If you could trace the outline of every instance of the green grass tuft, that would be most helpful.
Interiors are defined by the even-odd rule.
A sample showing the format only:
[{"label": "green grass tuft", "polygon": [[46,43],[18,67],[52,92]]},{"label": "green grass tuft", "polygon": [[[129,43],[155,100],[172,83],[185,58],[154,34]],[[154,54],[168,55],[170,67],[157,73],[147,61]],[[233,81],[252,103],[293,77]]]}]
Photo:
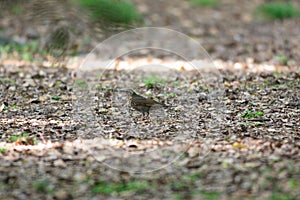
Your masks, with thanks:
[{"label": "green grass tuft", "polygon": [[31,41],[26,44],[22,45],[11,42],[8,44],[4,45],[0,45],[0,54],[5,57],[12,58],[20,58],[27,61],[33,61],[36,53],[37,54],[40,53],[38,45],[38,41],[37,40],[35,41]]},{"label": "green grass tuft", "polygon": [[0,153],[6,153],[7,149],[3,148],[1,148],[0,151]]},{"label": "green grass tuft", "polygon": [[218,3],[218,1],[216,0],[191,0],[192,5],[197,6],[213,7],[217,5]]},{"label": "green grass tuft", "polygon": [[271,3],[266,3],[259,6],[256,11],[257,11],[257,13],[264,17],[271,19],[284,19],[289,18],[300,17],[300,10],[294,7],[292,4],[284,2],[269,2]]},{"label": "green grass tuft", "polygon": [[96,186],[92,187],[92,191],[95,193],[108,194],[118,193],[117,194],[127,191],[133,191],[140,192],[144,191],[148,186],[149,188],[149,183],[145,181],[131,181],[127,183],[107,183],[103,181],[100,181]]},{"label": "green grass tuft", "polygon": [[128,2],[120,0],[121,1],[107,0],[78,0],[78,1],[81,6],[89,11],[91,16],[92,20],[99,22],[105,23],[124,24],[131,24],[134,22],[139,22],[143,19],[142,18],[140,14],[136,9],[134,5]]},{"label": "green grass tuft", "polygon": [[154,75],[153,76],[145,78],[143,81],[144,85],[147,87],[151,88],[158,87],[160,85],[164,85],[165,83],[165,81],[159,77],[158,77]]},{"label": "green grass tuft", "polygon": [[47,194],[51,193],[50,194],[54,192],[55,191],[54,188],[53,189],[50,185],[50,181],[47,179],[43,179],[45,180],[37,180],[33,182],[33,187],[34,187],[36,191],[43,193],[49,193]]},{"label": "green grass tuft", "polygon": [[24,137],[25,138],[29,137],[29,134],[25,133],[23,133],[23,134],[15,136],[11,136],[10,139],[11,142],[14,142]]}]

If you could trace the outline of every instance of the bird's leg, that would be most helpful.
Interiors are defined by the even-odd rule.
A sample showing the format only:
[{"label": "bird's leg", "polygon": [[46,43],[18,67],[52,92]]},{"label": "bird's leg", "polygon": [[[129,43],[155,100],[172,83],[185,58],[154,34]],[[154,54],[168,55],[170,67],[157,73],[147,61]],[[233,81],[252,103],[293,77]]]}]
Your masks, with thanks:
[{"label": "bird's leg", "polygon": [[142,113],[141,117],[140,115],[135,118],[140,121],[140,120],[144,120],[144,113]]},{"label": "bird's leg", "polygon": [[150,117],[150,113],[148,112],[146,112],[145,115],[145,120],[150,120],[151,121]]},{"label": "bird's leg", "polygon": [[148,115],[147,116],[147,112],[145,113],[144,111],[142,114],[142,120],[145,120],[146,119]]},{"label": "bird's leg", "polygon": [[144,120],[148,118],[149,114],[149,112],[142,112],[142,115],[141,120]]}]

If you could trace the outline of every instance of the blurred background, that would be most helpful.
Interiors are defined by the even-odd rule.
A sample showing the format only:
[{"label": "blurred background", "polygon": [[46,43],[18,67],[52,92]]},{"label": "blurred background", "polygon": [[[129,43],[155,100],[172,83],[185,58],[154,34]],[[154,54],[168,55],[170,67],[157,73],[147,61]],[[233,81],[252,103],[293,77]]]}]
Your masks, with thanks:
[{"label": "blurred background", "polygon": [[272,0],[174,0],[170,1],[162,0],[150,1],[142,0],[24,0],[0,0],[0,44],[1,60],[13,58],[20,58],[27,61],[64,58],[71,56],[85,55],[97,44],[107,38],[119,32],[132,28],[150,26],[170,28],[184,33],[200,42],[214,60],[221,60],[231,63],[239,62],[247,64],[256,63],[265,63],[283,66],[296,66],[300,59],[300,51],[299,47],[300,41],[300,1]]}]

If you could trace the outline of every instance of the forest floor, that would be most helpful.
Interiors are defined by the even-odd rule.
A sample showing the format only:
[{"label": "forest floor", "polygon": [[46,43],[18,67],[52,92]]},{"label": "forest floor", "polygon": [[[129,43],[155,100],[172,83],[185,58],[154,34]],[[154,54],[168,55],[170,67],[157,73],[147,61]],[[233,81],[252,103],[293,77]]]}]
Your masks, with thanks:
[{"label": "forest floor", "polygon": [[[231,0],[223,1],[218,7],[206,8],[200,7],[192,8],[184,1],[151,3],[139,0],[135,3],[147,20],[147,26],[162,26],[180,31],[200,42],[210,55],[216,67],[209,71],[190,71],[183,68],[163,72],[141,73],[135,70],[117,69],[102,71],[96,75],[87,71],[81,80],[73,66],[51,67],[6,59],[1,59],[0,70],[0,136],[0,199],[297,199],[300,195],[300,70],[300,53],[299,19],[288,19],[280,21],[261,21],[253,18],[253,10],[261,1],[240,1],[238,6]],[[130,107],[129,95],[117,89],[126,87],[134,88],[141,95],[155,98],[171,107],[151,110],[149,116],[144,116]],[[21,19],[12,17],[0,19],[2,28],[12,26]]]}]

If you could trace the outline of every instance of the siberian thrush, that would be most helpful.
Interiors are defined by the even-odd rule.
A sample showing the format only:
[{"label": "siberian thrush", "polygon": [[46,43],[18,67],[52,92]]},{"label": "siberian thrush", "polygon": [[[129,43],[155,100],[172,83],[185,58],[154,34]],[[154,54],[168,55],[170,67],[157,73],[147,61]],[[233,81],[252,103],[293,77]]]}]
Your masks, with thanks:
[{"label": "siberian thrush", "polygon": [[149,98],[145,98],[145,97],[139,95],[131,89],[127,90],[128,91],[129,91],[131,96],[130,99],[130,104],[132,108],[140,112],[144,115],[146,114],[148,116],[151,108],[168,107],[168,106],[163,103],[161,103]]}]

